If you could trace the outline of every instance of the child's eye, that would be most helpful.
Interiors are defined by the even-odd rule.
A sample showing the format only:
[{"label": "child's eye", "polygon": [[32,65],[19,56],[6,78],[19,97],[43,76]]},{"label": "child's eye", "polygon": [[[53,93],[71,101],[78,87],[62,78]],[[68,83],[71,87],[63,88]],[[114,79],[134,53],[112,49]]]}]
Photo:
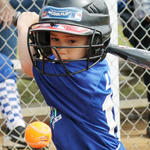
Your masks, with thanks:
[{"label": "child's eye", "polygon": [[51,38],[51,41],[56,42],[60,40],[57,38]]},{"label": "child's eye", "polygon": [[69,43],[74,44],[76,41],[77,40],[69,40]]}]

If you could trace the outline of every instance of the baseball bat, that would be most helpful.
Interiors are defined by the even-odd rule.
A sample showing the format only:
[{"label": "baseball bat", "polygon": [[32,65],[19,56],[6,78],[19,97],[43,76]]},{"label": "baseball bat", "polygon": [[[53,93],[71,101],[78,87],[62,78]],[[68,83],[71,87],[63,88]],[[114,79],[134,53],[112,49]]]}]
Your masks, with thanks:
[{"label": "baseball bat", "polygon": [[[150,69],[150,51],[141,49],[134,48],[122,46],[120,45],[116,45],[110,44],[107,48],[107,53],[109,53],[117,56],[127,61],[135,64],[143,68]],[[16,26],[17,24],[18,17],[20,16],[21,12],[17,12],[13,19],[13,25]]]},{"label": "baseball bat", "polygon": [[121,58],[127,61],[135,64],[143,68],[150,69],[150,51],[141,49],[134,48],[122,46],[120,45],[116,45],[110,44],[107,48],[107,52],[120,57]]}]

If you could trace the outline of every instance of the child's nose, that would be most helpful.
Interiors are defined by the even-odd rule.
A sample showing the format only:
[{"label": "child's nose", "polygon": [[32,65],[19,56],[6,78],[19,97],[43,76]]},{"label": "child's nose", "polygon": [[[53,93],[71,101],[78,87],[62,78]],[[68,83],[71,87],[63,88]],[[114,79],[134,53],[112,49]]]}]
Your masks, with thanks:
[{"label": "child's nose", "polygon": [[62,47],[59,48],[58,51],[64,51],[66,48],[62,46]]}]

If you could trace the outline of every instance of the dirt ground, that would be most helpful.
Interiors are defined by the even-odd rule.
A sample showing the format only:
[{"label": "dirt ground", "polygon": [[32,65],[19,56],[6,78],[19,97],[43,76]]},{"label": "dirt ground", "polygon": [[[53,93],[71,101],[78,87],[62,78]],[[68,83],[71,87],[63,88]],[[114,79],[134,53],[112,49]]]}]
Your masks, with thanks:
[{"label": "dirt ground", "polygon": [[[127,150],[150,150],[150,138],[146,137],[146,132],[145,130],[141,130],[133,129],[132,131],[130,130],[124,130],[125,132],[121,134],[122,136],[121,135],[121,140],[124,145],[126,149]],[[131,134],[129,135],[126,134]],[[141,126],[142,128],[142,125]]]},{"label": "dirt ground", "polygon": [[[147,122],[145,122],[142,120],[138,121],[132,122],[127,122],[122,126],[121,135],[121,140],[124,145],[126,149],[127,150],[150,150],[150,138],[146,137],[146,132]],[[136,126],[133,126],[133,124],[136,124]]]},{"label": "dirt ground", "polygon": [[[140,135],[136,135],[138,136],[125,137],[124,135],[121,139],[121,140],[123,143],[126,149],[127,150],[150,150],[150,139],[149,139],[143,136],[141,138]],[[53,144],[53,142],[50,146],[50,150],[56,150],[56,149]],[[0,138],[1,145],[0,143],[0,150],[5,150],[3,149],[2,148],[2,144],[1,146],[2,142],[2,135]]]},{"label": "dirt ground", "polygon": [[150,139],[146,138],[147,137],[143,137],[135,136],[136,137],[125,138],[121,138],[121,140],[123,143],[126,149],[127,150],[150,150]]},{"label": "dirt ground", "polygon": [[[45,147],[45,150],[52,150],[56,150],[56,149],[53,143],[51,141],[49,148],[47,149]],[[0,136],[0,150],[8,150],[6,148],[2,148],[2,136]],[[32,150],[34,149],[28,148],[24,149],[27,150]],[[18,150],[14,148],[13,148],[12,150]],[[38,150],[39,150],[39,149],[38,148]]]}]

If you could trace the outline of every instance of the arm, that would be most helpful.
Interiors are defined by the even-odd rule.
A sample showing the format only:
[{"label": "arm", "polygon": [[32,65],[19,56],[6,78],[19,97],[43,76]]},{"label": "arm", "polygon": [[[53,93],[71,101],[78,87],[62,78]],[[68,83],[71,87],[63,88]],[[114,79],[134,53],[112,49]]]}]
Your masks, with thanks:
[{"label": "arm", "polygon": [[28,51],[27,42],[27,34],[29,26],[33,24],[34,23],[38,22],[39,18],[39,17],[36,13],[32,12],[26,12],[22,13],[19,17],[17,22],[18,34],[18,45],[19,53],[19,57],[21,64],[21,65],[23,72],[32,77],[33,77],[32,68],[32,62]]},{"label": "arm", "polygon": [[16,12],[12,6],[10,5],[9,0],[0,0],[0,23],[3,23],[3,27],[4,29],[7,25],[10,26],[13,20],[13,16],[17,13]]}]

